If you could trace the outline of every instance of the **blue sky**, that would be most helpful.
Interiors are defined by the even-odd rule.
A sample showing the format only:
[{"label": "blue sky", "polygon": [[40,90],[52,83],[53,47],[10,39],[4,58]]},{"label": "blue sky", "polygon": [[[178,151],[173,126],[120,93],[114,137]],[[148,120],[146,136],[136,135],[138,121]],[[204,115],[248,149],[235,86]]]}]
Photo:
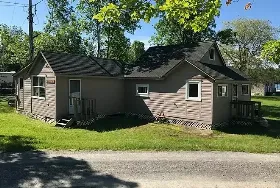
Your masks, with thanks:
[{"label": "blue sky", "polygon": [[[276,27],[280,27],[280,18],[279,20],[280,13],[279,9],[280,5],[280,0],[252,0],[253,6],[251,10],[245,11],[244,8],[245,4],[250,0],[243,0],[228,6],[225,5],[226,0],[222,0],[223,4],[220,16],[216,18],[216,22],[217,26],[216,30],[222,29],[224,22],[239,18],[254,18],[259,19],[270,20],[272,24]],[[9,6],[4,6],[8,4],[2,2],[4,1],[16,2],[18,3],[27,4],[29,0],[3,0],[0,4],[0,23],[10,25],[15,25],[21,27],[26,31],[28,31],[28,24],[27,17],[28,9],[27,7]],[[149,45],[148,41],[155,31],[154,29],[154,25],[157,21],[157,19],[153,19],[149,24],[142,22],[141,23],[142,28],[137,30],[133,35],[128,34],[127,36],[133,41],[135,40],[139,40],[145,43],[147,48],[148,44]],[[43,26],[46,21],[46,16],[48,13],[47,0],[43,0],[40,4],[37,5],[37,13],[34,19],[34,30],[42,30]],[[39,2],[39,0],[33,0],[33,3]]]}]

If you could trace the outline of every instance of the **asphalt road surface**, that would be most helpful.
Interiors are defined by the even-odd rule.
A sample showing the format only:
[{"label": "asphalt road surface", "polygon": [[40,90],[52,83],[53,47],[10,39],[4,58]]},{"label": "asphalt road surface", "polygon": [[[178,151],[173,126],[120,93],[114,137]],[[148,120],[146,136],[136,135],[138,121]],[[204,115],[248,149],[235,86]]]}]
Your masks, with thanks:
[{"label": "asphalt road surface", "polygon": [[98,187],[105,188],[120,187],[127,188],[146,187],[150,188],[157,187],[161,188],[176,187],[180,187],[184,188],[191,187],[213,187],[217,188],[224,187],[255,187],[280,187],[280,154],[256,154],[225,152],[122,152],[104,151],[100,152],[42,151],[40,152],[10,153],[0,153],[0,187]]}]

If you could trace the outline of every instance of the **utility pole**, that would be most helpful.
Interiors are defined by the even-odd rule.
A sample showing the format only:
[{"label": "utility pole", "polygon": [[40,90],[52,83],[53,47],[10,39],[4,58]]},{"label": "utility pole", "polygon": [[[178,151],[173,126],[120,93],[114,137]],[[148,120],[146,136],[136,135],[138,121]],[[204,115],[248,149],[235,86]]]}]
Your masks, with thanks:
[{"label": "utility pole", "polygon": [[33,12],[32,8],[33,10],[32,0],[29,0],[29,17],[28,15],[29,23],[29,60],[31,64],[34,56],[34,48],[33,39],[34,41],[33,32],[33,14],[32,10]]}]

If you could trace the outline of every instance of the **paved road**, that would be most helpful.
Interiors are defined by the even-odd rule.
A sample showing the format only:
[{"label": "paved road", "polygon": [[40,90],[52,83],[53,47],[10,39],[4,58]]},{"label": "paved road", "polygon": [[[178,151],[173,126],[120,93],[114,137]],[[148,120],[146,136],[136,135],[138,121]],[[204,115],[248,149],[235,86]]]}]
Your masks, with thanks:
[{"label": "paved road", "polygon": [[0,153],[0,187],[101,187],[105,188],[118,187],[128,188],[145,187],[184,187],[213,187],[217,188],[224,187],[280,187],[280,154],[268,154],[264,155],[256,154],[239,153],[223,152],[108,152],[57,152],[44,151],[40,152],[12,153]]}]

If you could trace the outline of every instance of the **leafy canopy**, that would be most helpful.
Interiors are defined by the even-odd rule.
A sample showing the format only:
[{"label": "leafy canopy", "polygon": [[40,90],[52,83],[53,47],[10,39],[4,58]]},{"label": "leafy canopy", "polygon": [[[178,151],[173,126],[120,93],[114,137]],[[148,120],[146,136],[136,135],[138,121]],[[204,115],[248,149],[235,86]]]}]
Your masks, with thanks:
[{"label": "leafy canopy", "polygon": [[[157,17],[162,14],[168,19],[177,20],[177,22],[187,29],[191,29],[197,32],[205,29],[208,25],[208,23],[212,21],[214,17],[219,15],[220,11],[221,4],[221,0],[121,0],[117,1],[113,1],[104,6],[100,9],[99,13],[94,16],[94,18],[101,22],[110,23],[114,22],[119,23],[121,18],[125,17],[128,20],[138,21],[143,20],[148,23],[153,17]],[[94,3],[99,0],[89,0]]]},{"label": "leafy canopy", "polygon": [[278,40],[272,40],[274,41],[269,41],[265,44],[263,46],[262,53],[261,51],[261,56],[265,59],[270,62],[273,62],[279,64],[280,62],[280,41]]}]

